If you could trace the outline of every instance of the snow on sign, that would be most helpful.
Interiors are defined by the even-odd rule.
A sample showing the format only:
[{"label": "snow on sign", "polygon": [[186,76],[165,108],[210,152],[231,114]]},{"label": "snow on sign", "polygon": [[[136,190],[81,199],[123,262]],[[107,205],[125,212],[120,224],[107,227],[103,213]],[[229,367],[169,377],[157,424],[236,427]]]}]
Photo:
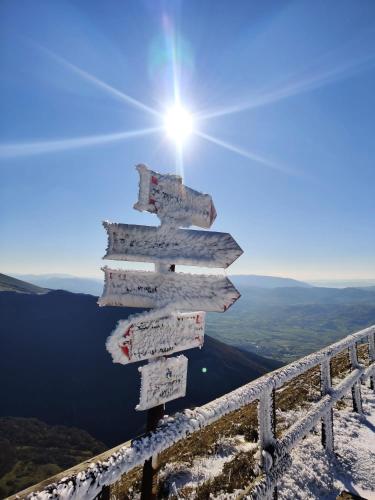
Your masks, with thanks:
[{"label": "snow on sign", "polygon": [[148,211],[156,214],[162,219],[166,220],[169,218],[175,221],[178,221],[179,225],[186,226],[193,225],[204,228],[209,228],[212,224],[216,217],[216,211],[212,199],[210,195],[201,193],[183,185],[181,176],[160,174],[149,169],[144,165],[137,165],[137,169],[140,175],[139,194],[138,202],[133,207],[140,211]]},{"label": "snow on sign", "polygon": [[148,313],[144,319],[126,320],[121,320],[107,341],[106,345],[108,350],[111,354],[114,362],[124,364],[153,358],[196,347],[202,347],[204,338],[205,312],[180,313],[162,314],[160,310],[153,313]]},{"label": "snow on sign", "polygon": [[105,222],[103,224],[108,234],[108,247],[105,259],[145,262],[173,263],[179,265],[188,265],[226,268],[238,258],[243,252],[231,235],[227,233],[213,232],[184,229],[177,229],[172,231],[162,226],[157,227]]},{"label": "snow on sign", "polygon": [[241,295],[228,278],[224,276],[180,273],[164,273],[141,271],[133,271],[115,270],[105,267],[105,283],[103,295],[98,302],[100,306],[115,306],[157,308],[172,306],[175,310],[186,311],[197,310],[222,312],[228,309]]},{"label": "snow on sign", "polygon": [[145,410],[178,398],[185,396],[186,392],[187,370],[188,359],[184,356],[180,355],[173,358],[161,358],[139,368],[142,377],[141,382],[140,401],[135,410]]}]

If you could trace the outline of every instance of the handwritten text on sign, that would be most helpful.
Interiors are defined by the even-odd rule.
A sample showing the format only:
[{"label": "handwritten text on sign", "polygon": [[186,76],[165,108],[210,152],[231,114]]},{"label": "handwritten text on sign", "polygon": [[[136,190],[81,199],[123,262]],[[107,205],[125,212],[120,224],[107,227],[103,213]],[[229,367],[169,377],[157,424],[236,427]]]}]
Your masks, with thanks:
[{"label": "handwritten text on sign", "polygon": [[139,368],[141,375],[141,382],[140,401],[135,410],[145,410],[153,407],[162,404],[180,397],[184,397],[186,393],[187,367],[188,360],[184,355],[170,358],[164,358],[150,363]]},{"label": "handwritten text on sign", "polygon": [[239,292],[226,276],[177,273],[161,273],[141,271],[131,271],[115,270],[105,267],[105,283],[104,292],[98,303],[102,306],[110,305],[115,306],[155,308],[162,308],[173,304],[176,310],[185,311],[197,310],[222,312],[228,309],[240,296]]},{"label": "handwritten text on sign", "polygon": [[211,196],[207,194],[203,194],[188,187],[183,185],[181,177],[176,175],[163,175],[148,169],[145,165],[137,165],[137,169],[140,175],[139,196],[138,202],[134,206],[135,209],[142,211],[148,211],[156,214],[162,219],[173,219],[183,226],[195,225],[204,228],[209,228],[212,224],[216,217],[216,211]]},{"label": "handwritten text on sign", "polygon": [[240,256],[243,251],[229,233],[212,232],[186,229],[166,230],[162,227],[158,227],[102,222],[108,234],[108,247],[105,259],[132,261],[139,262],[148,262],[173,263],[179,265],[187,265],[226,268]]},{"label": "handwritten text on sign", "polygon": [[108,339],[106,345],[108,350],[111,354],[114,362],[126,364],[170,354],[188,349],[203,346],[204,334],[205,312],[179,313],[172,313],[164,316],[156,311],[148,315],[148,317],[143,319],[136,319],[132,321],[124,320],[120,321],[114,331]]}]

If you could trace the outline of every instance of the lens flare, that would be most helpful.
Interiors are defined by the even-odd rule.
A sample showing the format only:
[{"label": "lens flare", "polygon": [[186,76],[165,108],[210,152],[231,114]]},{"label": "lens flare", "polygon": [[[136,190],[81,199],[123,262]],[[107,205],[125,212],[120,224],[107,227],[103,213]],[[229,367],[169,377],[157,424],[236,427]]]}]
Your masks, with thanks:
[{"label": "lens flare", "polygon": [[168,110],[165,116],[164,121],[164,125],[167,136],[177,144],[182,144],[193,131],[193,121],[192,116],[186,109],[179,105],[177,105],[172,108]]}]

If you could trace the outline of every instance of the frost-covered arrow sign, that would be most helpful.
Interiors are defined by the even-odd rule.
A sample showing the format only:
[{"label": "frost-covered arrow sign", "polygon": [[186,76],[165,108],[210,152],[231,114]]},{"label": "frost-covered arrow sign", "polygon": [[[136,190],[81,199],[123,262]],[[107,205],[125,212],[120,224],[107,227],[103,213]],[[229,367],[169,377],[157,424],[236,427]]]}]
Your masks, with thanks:
[{"label": "frost-covered arrow sign", "polygon": [[172,263],[179,265],[201,266],[210,267],[226,268],[238,258],[243,252],[231,235],[227,233],[182,229],[171,230],[162,226],[157,227],[126,224],[118,224],[105,221],[103,224],[108,234],[108,248],[104,259],[144,262]]},{"label": "frost-covered arrow sign", "polygon": [[154,308],[161,308],[168,307],[183,311],[198,309],[205,311],[223,312],[229,308],[241,295],[226,276],[206,275],[198,275],[182,273],[162,273],[142,271],[130,271],[116,270],[105,267],[105,283],[104,292],[99,301],[99,305]]},{"label": "frost-covered arrow sign", "polygon": [[196,347],[202,347],[204,338],[205,312],[163,314],[157,310],[153,314],[148,313],[144,319],[123,320],[118,323],[117,327],[111,336],[107,339],[107,349],[111,354],[114,362],[125,364],[172,354],[177,352]]},{"label": "frost-covered arrow sign", "polygon": [[141,211],[148,211],[156,214],[165,220],[169,218],[175,221],[179,221],[179,225],[186,226],[193,225],[204,228],[210,228],[216,217],[216,211],[211,196],[207,194],[203,194],[184,185],[181,176],[160,174],[149,169],[144,165],[138,165],[137,169],[140,175],[139,198],[134,208]]}]

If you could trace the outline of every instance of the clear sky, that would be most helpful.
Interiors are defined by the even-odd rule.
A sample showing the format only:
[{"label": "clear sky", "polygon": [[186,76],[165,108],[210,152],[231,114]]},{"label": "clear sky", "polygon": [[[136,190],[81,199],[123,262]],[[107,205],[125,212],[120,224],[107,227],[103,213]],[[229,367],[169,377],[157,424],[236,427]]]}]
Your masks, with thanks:
[{"label": "clear sky", "polygon": [[[232,233],[245,253],[230,269],[231,273],[270,274],[304,279],[375,278],[375,4],[374,0],[288,1],[167,1],[147,0],[125,1],[79,0],[73,1],[3,0],[0,4],[0,95],[1,105],[0,182],[0,253],[2,273],[63,273],[99,277],[106,240],[101,220],[157,225],[157,217],[131,209],[137,197],[138,174],[133,166],[143,162],[158,172],[180,172],[188,186],[212,194],[218,214],[212,229]],[[182,104],[194,114],[194,132],[184,144],[182,163],[176,160],[176,145],[166,137],[162,116],[175,99],[177,88]]]}]

